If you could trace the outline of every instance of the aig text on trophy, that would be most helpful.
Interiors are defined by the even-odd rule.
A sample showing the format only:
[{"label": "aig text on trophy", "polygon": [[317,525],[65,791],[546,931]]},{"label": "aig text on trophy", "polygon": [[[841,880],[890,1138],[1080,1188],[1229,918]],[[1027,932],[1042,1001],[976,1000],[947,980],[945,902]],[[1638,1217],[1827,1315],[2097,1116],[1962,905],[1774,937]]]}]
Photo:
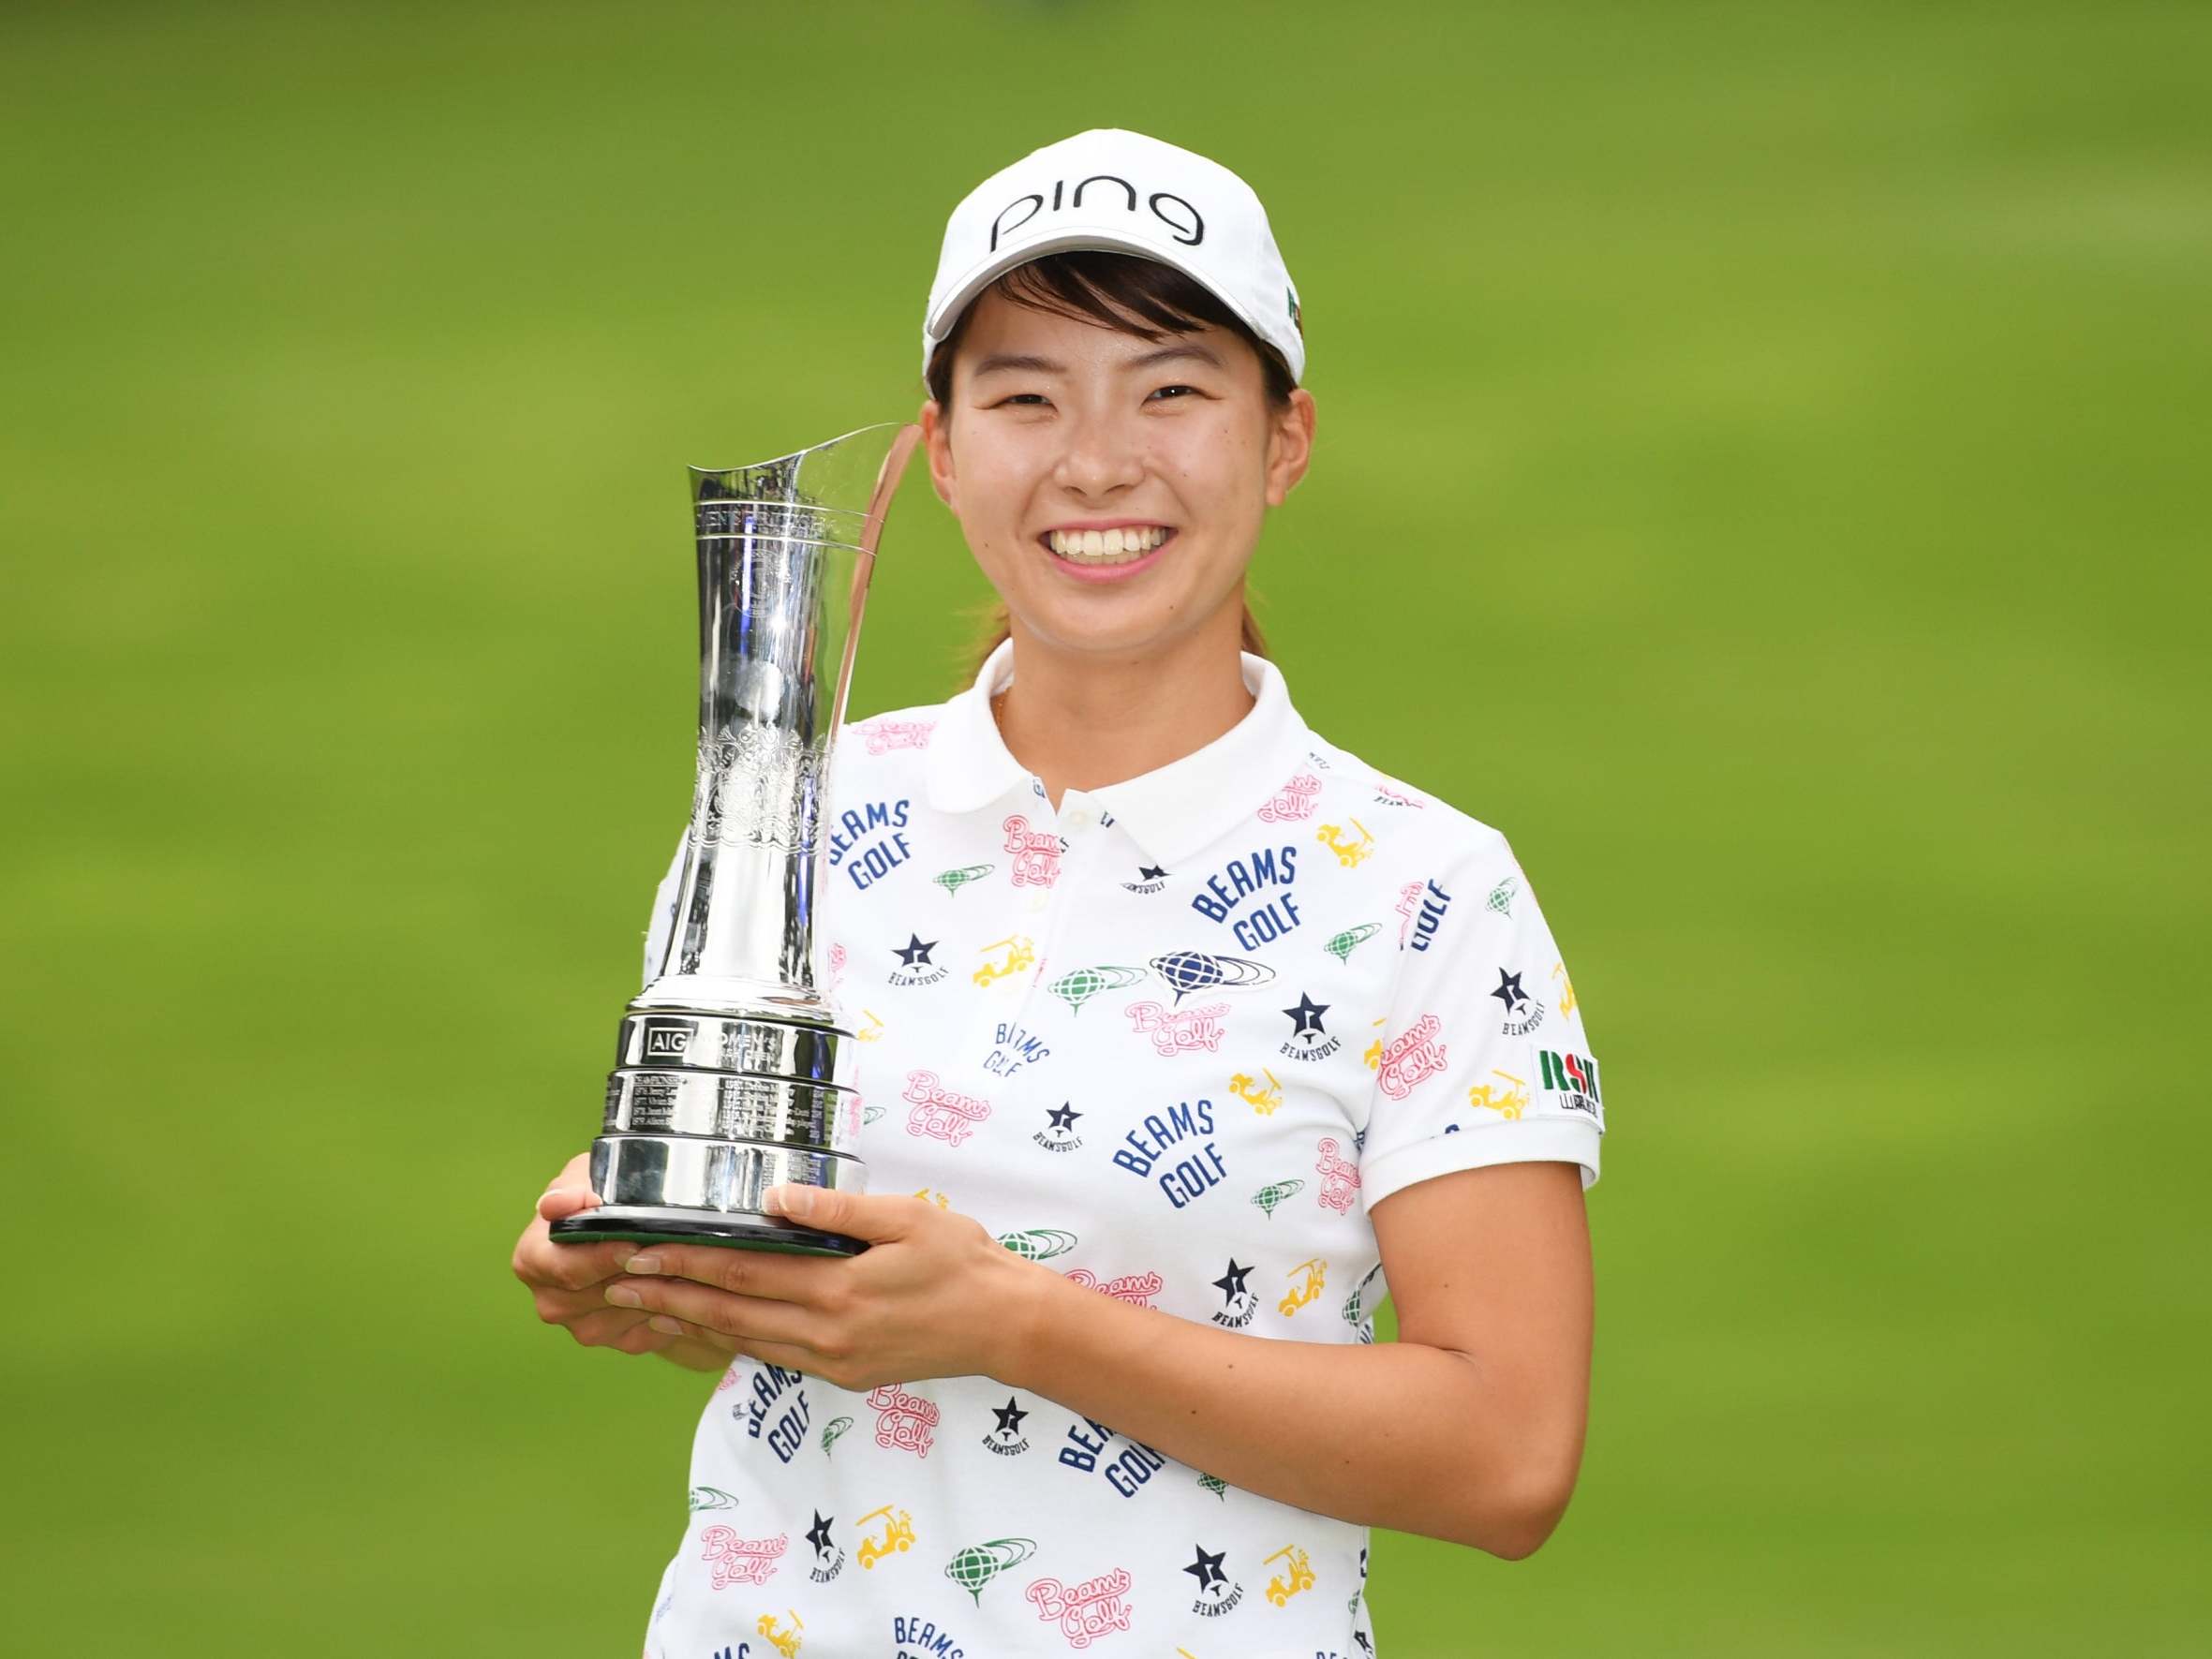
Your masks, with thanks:
[{"label": "aig text on trophy", "polygon": [[556,1239],[670,1239],[821,1254],[857,1254],[864,1243],[764,1213],[761,1195],[780,1182],[865,1192],[851,1029],[823,992],[814,935],[827,845],[819,837],[833,745],[844,711],[874,554],[891,499],[921,432],[917,426],[883,423],[775,460],[728,470],[691,469],[700,610],[700,714],[695,792],[667,947],[650,981],[622,1016],[601,1133],[591,1145],[590,1181],[601,1204],[550,1224]]}]

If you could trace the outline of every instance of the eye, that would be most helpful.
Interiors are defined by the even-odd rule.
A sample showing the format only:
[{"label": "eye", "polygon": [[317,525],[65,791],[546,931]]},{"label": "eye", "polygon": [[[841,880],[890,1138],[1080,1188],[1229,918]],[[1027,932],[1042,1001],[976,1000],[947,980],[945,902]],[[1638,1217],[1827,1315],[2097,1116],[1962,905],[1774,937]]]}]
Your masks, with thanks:
[{"label": "eye", "polygon": [[1018,403],[1025,399],[1035,399],[1040,404],[1044,402],[1043,394],[1033,393],[1020,393],[1011,395],[1000,401],[1000,407],[1005,404]]},{"label": "eye", "polygon": [[1187,385],[1178,384],[1157,389],[1153,395],[1167,392],[1179,392],[1195,393],[1195,389]]}]

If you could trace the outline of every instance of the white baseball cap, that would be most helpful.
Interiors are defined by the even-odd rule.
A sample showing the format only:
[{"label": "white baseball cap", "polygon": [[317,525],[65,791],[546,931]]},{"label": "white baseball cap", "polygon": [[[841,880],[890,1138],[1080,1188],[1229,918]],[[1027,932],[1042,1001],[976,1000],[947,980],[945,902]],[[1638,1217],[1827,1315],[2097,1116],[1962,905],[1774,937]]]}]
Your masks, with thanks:
[{"label": "white baseball cap", "polygon": [[1034,151],[979,185],[952,211],[924,321],[923,365],[976,296],[1006,271],[1048,253],[1096,248],[1147,257],[1180,269],[1212,292],[1258,337],[1281,352],[1295,382],[1302,378],[1305,359],[1298,297],[1256,193],[1238,175],[1206,157],[1143,134],[1116,127],[1088,130]]}]

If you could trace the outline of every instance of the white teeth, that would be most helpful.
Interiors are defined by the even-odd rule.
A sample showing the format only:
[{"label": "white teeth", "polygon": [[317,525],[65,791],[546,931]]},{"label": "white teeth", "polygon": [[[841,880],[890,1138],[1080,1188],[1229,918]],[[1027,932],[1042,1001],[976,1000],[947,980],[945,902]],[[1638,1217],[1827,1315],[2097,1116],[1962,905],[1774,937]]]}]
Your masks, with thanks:
[{"label": "white teeth", "polygon": [[1050,531],[1047,539],[1053,553],[1073,562],[1105,565],[1131,562],[1165,541],[1169,532],[1163,526],[1120,527],[1104,531]]}]

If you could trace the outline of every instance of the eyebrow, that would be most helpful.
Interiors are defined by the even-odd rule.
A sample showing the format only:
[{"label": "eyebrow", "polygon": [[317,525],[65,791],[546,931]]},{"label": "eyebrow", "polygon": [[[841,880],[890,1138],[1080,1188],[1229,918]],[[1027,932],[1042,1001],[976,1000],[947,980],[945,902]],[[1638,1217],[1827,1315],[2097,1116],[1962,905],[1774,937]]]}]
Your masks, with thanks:
[{"label": "eyebrow", "polygon": [[[1065,374],[1068,366],[1052,359],[1032,354],[996,353],[980,360],[973,372],[978,377],[1000,371],[1022,371],[1051,374]],[[1218,368],[1223,366],[1221,358],[1210,348],[1197,343],[1183,343],[1163,347],[1129,360],[1122,366],[1126,369],[1140,369],[1173,360],[1198,360]]]}]

